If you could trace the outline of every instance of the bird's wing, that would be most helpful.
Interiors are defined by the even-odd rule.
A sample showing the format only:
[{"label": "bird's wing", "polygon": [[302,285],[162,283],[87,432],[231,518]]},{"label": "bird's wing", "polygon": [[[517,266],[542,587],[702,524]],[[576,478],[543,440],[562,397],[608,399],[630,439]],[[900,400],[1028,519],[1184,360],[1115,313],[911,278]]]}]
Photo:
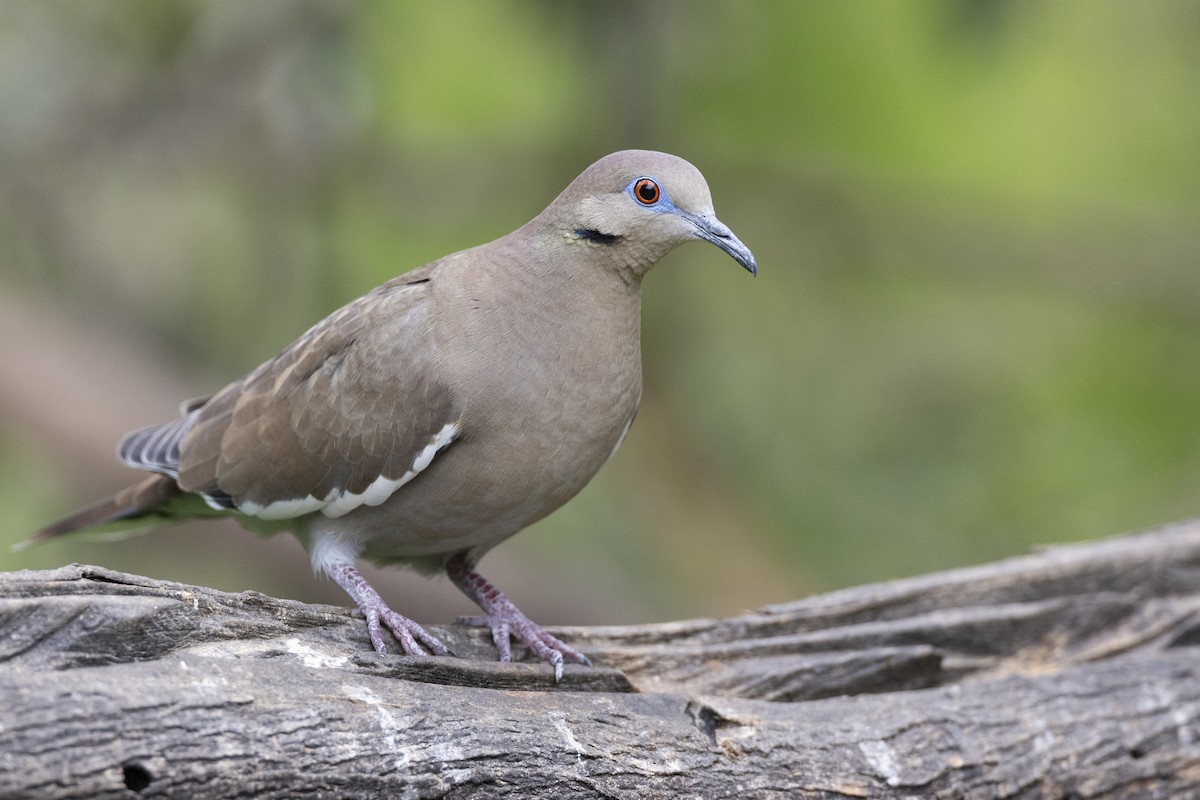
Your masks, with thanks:
[{"label": "bird's wing", "polygon": [[285,519],[319,511],[334,518],[363,505],[377,505],[418,474],[459,435],[459,410],[447,382],[439,378],[439,353],[430,270],[424,268],[391,281],[327,317],[280,354],[172,423],[131,433],[120,443],[119,454],[128,465],[173,475],[184,490],[202,494],[210,505],[233,509],[265,519]]}]

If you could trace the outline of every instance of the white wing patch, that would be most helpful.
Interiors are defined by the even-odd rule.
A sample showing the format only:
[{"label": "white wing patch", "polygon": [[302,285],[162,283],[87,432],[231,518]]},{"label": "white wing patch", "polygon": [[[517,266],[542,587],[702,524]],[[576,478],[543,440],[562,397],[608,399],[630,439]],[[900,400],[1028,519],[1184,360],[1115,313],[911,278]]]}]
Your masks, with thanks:
[{"label": "white wing patch", "polygon": [[237,511],[266,520],[288,519],[319,511],[328,518],[340,517],[361,506],[378,506],[387,500],[394,492],[414,478],[431,464],[437,453],[453,442],[459,431],[459,424],[455,421],[444,426],[415,458],[410,468],[400,478],[390,479],[381,475],[360,493],[353,493],[334,490],[321,499],[313,496],[275,501],[264,506],[250,501],[244,501],[237,506]]},{"label": "white wing patch", "polygon": [[357,494],[353,493],[334,494],[327,498],[327,503],[321,510],[324,515],[331,518],[337,518],[343,516],[361,505],[376,506],[382,503],[401,486],[413,478],[419,470],[410,470],[397,479],[389,479],[382,476],[378,477],[362,492]]},{"label": "white wing patch", "polygon": [[328,501],[310,495],[303,498],[297,498],[285,500],[278,500],[264,506],[250,501],[245,501],[236,507],[239,511],[246,514],[268,520],[276,520],[293,518],[322,509]]},{"label": "white wing patch", "polygon": [[642,395],[640,391],[635,401],[633,410],[614,446],[608,457],[609,460],[614,456],[627,436],[630,430],[637,413]]},{"label": "white wing patch", "polygon": [[631,415],[629,419],[626,423],[621,434],[620,435],[608,457],[610,459],[614,456],[629,433],[635,415]]}]

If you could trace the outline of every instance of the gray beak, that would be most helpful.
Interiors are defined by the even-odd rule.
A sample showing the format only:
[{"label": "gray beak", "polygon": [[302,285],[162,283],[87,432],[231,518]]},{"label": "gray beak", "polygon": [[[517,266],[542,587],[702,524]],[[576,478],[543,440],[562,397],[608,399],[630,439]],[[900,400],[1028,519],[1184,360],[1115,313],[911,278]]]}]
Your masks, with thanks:
[{"label": "gray beak", "polygon": [[696,226],[696,233],[697,237],[714,245],[728,253],[734,260],[750,272],[752,276],[756,275],[756,261],[748,247],[738,239],[729,228],[712,215],[687,215],[688,219]]}]

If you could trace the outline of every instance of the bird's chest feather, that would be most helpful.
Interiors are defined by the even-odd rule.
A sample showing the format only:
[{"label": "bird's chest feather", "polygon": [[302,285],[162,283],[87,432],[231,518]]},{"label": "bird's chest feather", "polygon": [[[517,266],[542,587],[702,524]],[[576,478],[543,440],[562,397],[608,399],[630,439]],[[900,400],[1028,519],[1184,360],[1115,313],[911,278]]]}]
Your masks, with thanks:
[{"label": "bird's chest feather", "polygon": [[497,287],[487,271],[453,283],[453,292],[438,296],[435,316],[453,316],[454,326],[439,325],[431,346],[457,418],[455,440],[437,454],[427,468],[378,507],[361,507],[341,521],[370,543],[366,556],[386,560],[490,546],[555,510],[582,489],[614,451],[636,411],[641,392],[640,294],[606,285],[579,287],[543,302],[549,288],[543,275],[538,283],[509,280]]},{"label": "bird's chest feather", "polygon": [[433,460],[427,469],[380,508],[361,508],[344,522],[361,528],[370,542],[366,555],[381,561],[492,545],[555,510],[583,488],[615,450],[635,414],[641,393],[640,343],[635,319],[632,330],[609,326],[605,337],[595,337],[596,319],[580,328],[569,322],[554,327],[486,324],[489,336],[457,351],[470,354],[470,369],[458,377],[455,395],[462,399],[459,437]]},{"label": "bird's chest feather", "polygon": [[514,324],[480,347],[481,363],[478,374],[486,376],[485,389],[477,395],[486,401],[466,407],[464,415],[464,438],[477,440],[500,463],[550,483],[565,484],[589,479],[613,450],[636,410],[641,392],[640,340],[637,314],[609,314],[605,308],[579,309],[577,314],[552,320],[525,320],[528,324]]}]

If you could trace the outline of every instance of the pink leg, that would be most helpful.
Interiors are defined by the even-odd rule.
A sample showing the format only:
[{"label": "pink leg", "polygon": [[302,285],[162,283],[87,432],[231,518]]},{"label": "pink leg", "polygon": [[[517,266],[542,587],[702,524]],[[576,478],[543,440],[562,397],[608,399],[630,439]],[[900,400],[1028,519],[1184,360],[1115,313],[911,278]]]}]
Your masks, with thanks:
[{"label": "pink leg", "polygon": [[392,632],[406,654],[413,655],[428,655],[427,649],[437,655],[451,655],[450,651],[435,637],[418,624],[390,609],[380,596],[351,563],[335,563],[326,567],[327,574],[352,598],[366,618],[369,635],[375,650],[381,654],[387,654],[387,649],[383,641],[381,622]]},{"label": "pink leg", "polygon": [[561,680],[565,656],[576,662],[590,666],[590,660],[584,655],[547,632],[527,617],[498,589],[469,566],[464,553],[454,555],[447,564],[447,574],[455,585],[484,610],[484,617],[459,618],[462,623],[490,626],[500,661],[511,661],[510,635],[514,635],[528,646],[537,657],[550,663],[554,668],[556,682]]}]

